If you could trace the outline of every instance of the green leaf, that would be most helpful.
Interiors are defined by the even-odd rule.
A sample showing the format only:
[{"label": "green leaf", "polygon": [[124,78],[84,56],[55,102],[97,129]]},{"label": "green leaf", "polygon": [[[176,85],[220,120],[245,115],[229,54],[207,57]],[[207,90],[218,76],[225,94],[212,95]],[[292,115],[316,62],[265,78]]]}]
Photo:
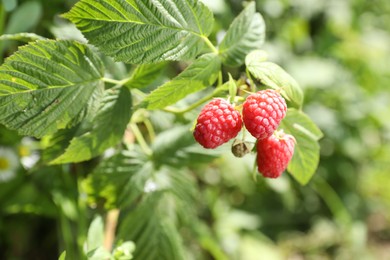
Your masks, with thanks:
[{"label": "green leaf", "polygon": [[161,259],[178,260],[185,259],[184,254],[184,247],[179,233],[174,224],[174,217],[167,214],[172,205],[167,197],[163,196],[163,192],[154,192],[154,193],[141,202],[134,210],[127,212],[126,216],[123,220],[118,235],[119,239],[135,241],[136,248],[133,254],[134,259]]},{"label": "green leaf", "polygon": [[[73,162],[79,162],[88,160],[101,154],[107,149],[119,143],[122,138],[131,116],[131,105],[132,101],[129,89],[123,88],[119,89],[112,89],[106,90],[101,106],[96,116],[91,121],[82,123],[83,125],[78,128],[72,139],[66,138],[70,136],[66,133],[65,134],[64,142],[60,142],[63,148],[63,153],[58,157],[51,161],[52,164],[57,164]],[[54,140],[58,139],[58,135],[55,135]],[[56,147],[53,143],[50,146]],[[59,133],[60,137],[63,133]]]},{"label": "green leaf", "polygon": [[136,247],[133,241],[126,241],[118,246],[114,249],[112,254],[115,260],[128,260],[133,259],[133,255],[132,254],[134,251]]},{"label": "green leaf", "polygon": [[315,172],[319,162],[319,156],[320,148],[318,141],[323,135],[321,131],[312,121],[307,115],[302,112],[292,108],[288,109],[286,117],[282,121],[279,128],[284,130],[285,132],[294,136],[296,140],[296,144],[293,157],[287,169],[298,182],[303,185],[307,184]]},{"label": "green leaf", "polygon": [[229,81],[227,82],[229,89],[229,94],[230,100],[234,100],[237,94],[237,85],[230,73],[228,74],[229,78]]},{"label": "green leaf", "polygon": [[131,78],[126,84],[127,87],[132,88],[137,88],[139,89],[144,88],[148,86],[155,81],[160,74],[164,67],[165,67],[166,63],[162,62],[163,63],[151,64],[143,64],[138,66],[134,71],[131,76]]},{"label": "green leaf", "polygon": [[10,34],[29,31],[36,26],[39,22],[41,18],[42,14],[42,4],[37,1],[29,1],[24,3],[17,7],[17,9],[12,12],[5,29],[5,33]]},{"label": "green leaf", "polygon": [[132,203],[134,199],[142,194],[144,185],[148,177],[149,179],[152,167],[152,163],[147,163],[147,159],[144,154],[142,154],[136,146],[133,151],[124,151],[109,158],[104,159],[82,183],[83,192],[88,195],[88,201],[92,206],[102,202],[104,202],[104,208],[116,208],[120,207],[121,200],[126,203]]},{"label": "green leaf", "polygon": [[87,241],[87,252],[89,252],[101,246],[103,246],[104,240],[104,225],[102,217],[98,215],[92,221],[88,230]]},{"label": "green leaf", "polygon": [[276,64],[271,62],[264,61],[265,56],[259,55],[259,52],[256,51],[249,54],[246,58],[246,65],[248,70],[255,78],[259,80],[265,85],[274,89],[282,91],[281,93],[294,107],[299,108],[302,106],[303,98],[303,93],[300,87],[293,77],[290,76],[286,71]]},{"label": "green leaf", "polygon": [[251,51],[245,58],[245,63],[247,66],[250,65],[258,63],[267,61],[268,57],[268,53],[266,51],[262,50],[253,50],[255,51]]},{"label": "green leaf", "polygon": [[105,54],[113,57],[118,61],[122,61],[130,63],[148,63],[169,60],[182,60],[194,58],[202,49],[204,45],[204,38],[211,33],[213,21],[212,13],[204,4],[196,0],[121,0],[81,0],[64,16],[75,24],[83,33],[90,43],[97,46]]},{"label": "green leaf", "polygon": [[196,143],[190,130],[190,126],[186,125],[174,127],[159,134],[152,145],[153,155],[153,162],[157,168],[164,165],[170,165],[179,168],[192,165],[210,162],[220,156],[220,153],[202,148],[198,143]]},{"label": "green leaf", "polygon": [[99,247],[92,250],[87,253],[87,259],[90,260],[98,260],[107,259],[111,259],[111,255],[109,251],[102,246]]},{"label": "green leaf", "polygon": [[101,79],[103,75],[103,66],[98,56],[85,45],[70,41],[58,41],[44,40],[28,44],[8,58],[0,68],[0,123],[11,129],[16,129],[20,135],[31,135],[37,137],[41,137],[46,134],[51,134],[71,124],[73,125],[79,122],[88,115],[96,112],[100,99],[100,94],[103,88],[103,83]]},{"label": "green leaf", "polygon": [[66,260],[66,251],[63,251],[59,257],[58,260]]},{"label": "green leaf", "polygon": [[233,67],[242,65],[244,63],[245,57],[250,51],[259,49],[264,42],[265,38],[265,24],[262,16],[258,13],[256,13],[255,7],[255,3],[251,2],[231,24],[226,34],[219,47],[219,54],[222,58],[222,62],[227,65]]},{"label": "green leaf", "polygon": [[130,240],[134,241],[137,247],[134,253],[134,259],[186,259],[183,255],[183,246],[177,226],[178,223],[189,225],[193,225],[194,218],[197,218],[196,210],[193,206],[198,193],[196,191],[196,180],[192,178],[190,172],[168,167],[163,167],[157,171],[155,170],[146,181],[143,196],[137,202],[136,206],[126,215],[118,232],[118,237],[124,240]]},{"label": "green leaf", "polygon": [[175,103],[190,94],[203,89],[213,84],[217,79],[221,64],[219,58],[214,54],[209,53],[202,56],[189,66],[181,73],[177,77],[161,86],[150,94],[144,101],[148,109],[160,109]]}]

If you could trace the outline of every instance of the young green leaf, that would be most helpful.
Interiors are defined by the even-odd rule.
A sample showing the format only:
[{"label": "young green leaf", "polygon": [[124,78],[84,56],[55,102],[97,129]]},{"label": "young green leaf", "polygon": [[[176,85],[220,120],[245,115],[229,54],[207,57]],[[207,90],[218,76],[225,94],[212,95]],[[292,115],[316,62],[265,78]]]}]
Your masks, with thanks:
[{"label": "young green leaf", "polygon": [[111,255],[109,251],[102,246],[99,247],[92,250],[87,253],[87,259],[89,260],[93,260],[110,259],[111,257]]},{"label": "young green leaf", "polygon": [[85,45],[71,41],[60,41],[42,40],[27,45],[21,48],[9,58],[5,62],[0,68],[0,123],[11,129],[16,129],[20,134],[41,137],[46,134],[51,134],[60,129],[67,127],[70,123],[74,125],[79,122],[89,113],[93,114],[100,100],[100,94],[103,88],[103,65],[98,56]]},{"label": "young green leaf", "polygon": [[128,260],[133,259],[133,255],[132,254],[136,247],[133,241],[127,241],[119,245],[114,249],[112,254],[114,259],[117,260]]},{"label": "young green leaf", "polygon": [[204,38],[211,33],[213,21],[213,15],[207,7],[199,1],[195,0],[126,0],[80,0],[64,17],[75,23],[83,33],[90,43],[97,46],[105,54],[113,57],[118,61],[122,61],[130,63],[149,63],[167,60],[179,60],[192,59],[200,52],[204,45]]},{"label": "young green leaf", "polygon": [[185,70],[172,80],[161,86],[150,94],[144,101],[147,108],[150,109],[160,109],[175,103],[190,94],[203,89],[214,83],[218,76],[218,74],[221,65],[220,60],[217,55],[210,53],[202,56],[189,66]]},{"label": "young green leaf", "polygon": [[323,135],[319,128],[315,125],[307,115],[302,112],[292,108],[288,109],[286,117],[282,121],[279,128],[284,130],[285,132],[294,136],[297,141],[293,157],[289,164],[287,169],[298,182],[303,185],[307,184],[316,170],[319,162],[319,156],[320,148],[318,141]]},{"label": "young green leaf", "polygon": [[[95,118],[92,119],[93,122],[85,122],[83,127],[82,125],[71,138],[65,133],[65,142],[60,142],[62,145],[61,154],[50,162],[56,164],[74,162],[78,162],[88,160],[101,154],[107,149],[119,143],[123,135],[131,116],[131,98],[130,91],[124,87],[119,89],[112,89],[106,90],[101,106]],[[51,143],[47,153],[51,153],[52,148],[54,156],[58,151],[55,143]],[[53,141],[58,140],[58,135],[54,136]]]},{"label": "young green leaf", "polygon": [[296,81],[286,71],[276,64],[271,62],[264,61],[265,56],[260,56],[258,50],[249,54],[246,58],[246,65],[248,70],[255,78],[259,80],[265,85],[274,89],[282,91],[281,93],[294,107],[299,108],[302,106],[303,98],[303,93],[300,87]]},{"label": "young green leaf", "polygon": [[255,3],[251,2],[242,12],[239,16],[236,17],[226,34],[219,47],[219,54],[222,58],[223,63],[229,66],[239,66],[243,64],[246,56],[251,50],[259,49],[264,42],[265,36],[265,24],[262,16],[258,13],[256,13],[255,7]]}]

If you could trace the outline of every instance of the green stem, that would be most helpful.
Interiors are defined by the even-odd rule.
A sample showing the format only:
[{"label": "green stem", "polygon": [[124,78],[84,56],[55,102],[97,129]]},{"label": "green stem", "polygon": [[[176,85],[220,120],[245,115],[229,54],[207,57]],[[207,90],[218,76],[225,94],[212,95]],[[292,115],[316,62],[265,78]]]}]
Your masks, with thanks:
[{"label": "green stem", "polygon": [[319,176],[317,176],[313,186],[313,188],[325,202],[337,221],[343,224],[349,224],[353,221],[351,221],[351,217],[349,213],[345,207],[342,201],[336,192],[326,181],[326,180]]},{"label": "green stem", "polygon": [[187,112],[192,110],[205,102],[213,98],[214,97],[214,93],[213,93],[209,95],[204,97],[196,102],[192,104],[186,108],[182,109],[177,109],[172,107],[168,107],[164,108],[164,111],[176,114],[183,114]]},{"label": "green stem", "polygon": [[202,36],[202,38],[206,44],[212,51],[213,53],[218,54],[219,52],[218,50],[206,36]]},{"label": "green stem", "polygon": [[223,78],[222,71],[219,71],[218,80],[218,87],[222,85],[223,83]]},{"label": "green stem", "polygon": [[248,78],[250,82],[250,86],[251,92],[255,93],[256,91],[256,87],[254,83],[254,81],[248,69],[246,67],[246,72],[247,78]]},{"label": "green stem", "polygon": [[144,138],[137,125],[133,123],[130,123],[130,127],[138,143],[143,151],[148,155],[152,155],[152,151],[151,149],[146,142]]},{"label": "green stem", "polygon": [[78,227],[77,240],[79,251],[82,256],[82,249],[86,240],[87,240],[88,225],[87,216],[87,200],[83,195],[82,197],[83,191],[82,185],[83,179],[82,175],[80,175],[80,177],[77,177],[78,195],[78,214],[79,212],[78,219]]},{"label": "green stem", "polygon": [[148,131],[150,138],[151,142],[152,141],[155,139],[156,135],[152,124],[150,120],[146,118],[144,121],[145,126]]},{"label": "green stem", "polygon": [[121,80],[117,80],[108,78],[102,78],[103,81],[107,83],[110,83],[115,85],[122,86],[126,84],[130,79],[131,81],[131,77],[126,78]]},{"label": "green stem", "polygon": [[79,256],[78,252],[75,248],[74,243],[73,244],[74,239],[73,235],[71,231],[72,227],[69,220],[67,218],[63,212],[59,212],[59,224],[61,232],[61,237],[63,240],[64,245],[64,249],[66,250],[67,257],[69,257],[69,259],[75,259]]},{"label": "green stem", "polygon": [[[4,33],[4,26],[6,13],[5,12],[3,4],[0,4],[0,35],[3,35]],[[3,47],[3,43],[4,42],[0,41],[0,64],[3,63],[3,55],[4,51]]]}]

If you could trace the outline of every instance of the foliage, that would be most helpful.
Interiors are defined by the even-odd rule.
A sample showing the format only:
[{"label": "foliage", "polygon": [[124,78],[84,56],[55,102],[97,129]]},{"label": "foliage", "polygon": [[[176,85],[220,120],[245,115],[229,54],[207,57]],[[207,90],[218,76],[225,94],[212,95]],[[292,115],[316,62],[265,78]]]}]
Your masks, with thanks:
[{"label": "foliage", "polygon": [[[377,6],[355,1],[346,2],[318,0],[318,5],[309,5],[301,1],[236,1],[160,0],[60,1],[25,1],[1,1],[1,49],[5,59],[0,68],[0,146],[6,146],[8,159],[19,153],[21,165],[10,180],[0,183],[0,205],[3,213],[0,222],[0,258],[25,257],[32,255],[64,259],[257,259],[259,252],[267,259],[281,259],[292,256],[341,258],[371,256],[371,252],[364,249],[366,244],[375,249],[383,245],[372,241],[388,240],[389,199],[386,183],[388,147],[382,145],[389,140],[388,103],[390,97],[384,86],[389,85],[388,54],[389,24],[382,12],[390,7],[387,1],[377,1]],[[271,181],[253,175],[255,156],[253,152],[242,158],[233,158],[228,144],[212,151],[203,149],[194,141],[190,130],[202,104],[215,97],[227,98],[238,106],[249,93],[264,88],[277,89],[287,101],[289,109],[279,128],[297,138],[296,150],[287,172],[280,179]],[[14,241],[10,234],[16,233],[26,241],[33,241],[34,227],[42,225],[53,231],[41,232],[38,241],[58,241],[58,245],[30,243],[31,249],[16,249],[13,244],[29,245],[23,241]],[[237,139],[253,146],[254,140],[244,131]],[[22,225],[28,217],[32,216],[31,225]],[[378,219],[382,226],[373,226],[371,222]],[[60,18],[52,19],[55,13],[64,13]]]}]

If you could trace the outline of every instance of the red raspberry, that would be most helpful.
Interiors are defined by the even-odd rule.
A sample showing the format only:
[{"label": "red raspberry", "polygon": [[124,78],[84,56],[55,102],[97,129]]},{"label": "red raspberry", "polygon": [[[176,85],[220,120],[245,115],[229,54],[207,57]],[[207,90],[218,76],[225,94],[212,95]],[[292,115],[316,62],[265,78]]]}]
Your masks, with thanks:
[{"label": "red raspberry", "polygon": [[271,178],[276,178],[280,176],[287,167],[289,162],[293,156],[295,143],[295,139],[292,135],[286,134],[282,132],[276,132],[276,134],[272,135],[268,138],[257,141],[257,158],[258,170],[264,177]]},{"label": "red raspberry", "polygon": [[215,148],[233,138],[238,134],[242,127],[242,121],[240,113],[230,104],[226,101],[222,99],[214,99],[203,108],[197,120],[197,124],[194,131],[194,137],[198,143],[199,143],[205,148]]},{"label": "red raspberry", "polygon": [[248,96],[246,100],[243,104],[243,120],[246,128],[255,138],[259,139],[263,139],[271,136],[273,132],[277,129],[279,125],[281,120],[285,117],[287,109],[286,103],[283,97],[276,91],[271,89],[266,89],[268,90],[263,90]]}]

